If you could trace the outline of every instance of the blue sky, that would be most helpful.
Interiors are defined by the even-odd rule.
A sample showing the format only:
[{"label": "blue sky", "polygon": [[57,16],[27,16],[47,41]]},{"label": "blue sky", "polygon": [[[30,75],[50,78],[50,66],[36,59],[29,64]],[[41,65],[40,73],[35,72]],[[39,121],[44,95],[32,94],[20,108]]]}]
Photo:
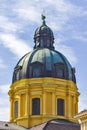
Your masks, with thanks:
[{"label": "blue sky", "polygon": [[25,54],[30,51],[31,51],[34,45],[33,38],[35,30],[38,27],[42,24],[41,15],[42,11],[43,13],[43,9],[45,10],[46,20],[47,25],[53,30],[55,39],[55,45],[54,43],[56,50],[57,50],[64,54],[70,62],[72,66],[76,68],[76,74],[77,84],[79,91],[81,94],[79,98],[79,111],[80,111],[87,108],[87,97],[86,99],[87,93],[87,41],[87,0],[54,0],[56,1],[50,0],[0,0],[0,120],[9,120],[9,99],[8,94],[9,88],[11,84],[13,71],[15,66],[20,58]]}]

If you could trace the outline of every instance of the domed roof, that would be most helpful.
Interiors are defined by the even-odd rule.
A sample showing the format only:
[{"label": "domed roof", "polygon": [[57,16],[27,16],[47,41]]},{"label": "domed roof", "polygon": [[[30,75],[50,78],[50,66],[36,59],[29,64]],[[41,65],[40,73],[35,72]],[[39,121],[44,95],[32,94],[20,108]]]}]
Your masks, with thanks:
[{"label": "domed roof", "polygon": [[14,70],[13,78],[13,82],[26,78],[36,78],[47,77],[51,77],[63,79],[71,80],[75,82],[75,76],[73,72],[73,70],[70,64],[67,59],[66,59],[64,55],[63,56],[60,52],[53,50],[52,50],[48,48],[41,48],[39,49],[34,49],[32,52],[28,53],[23,57],[22,57],[16,66]]},{"label": "domed roof", "polygon": [[75,73],[74,69],[73,69],[68,61],[65,57],[64,55],[63,55],[59,52],[55,50],[54,49],[53,42],[54,44],[54,38],[52,30],[46,25],[45,20],[45,16],[42,15],[43,23],[35,32],[34,39],[35,44],[34,49],[32,52],[30,52],[21,58],[17,65],[16,66],[14,70],[13,77],[13,82],[26,78],[33,78],[50,77],[60,78],[62,79],[71,80],[75,82],[76,82],[75,77]]},{"label": "domed roof", "polygon": [[39,48],[43,47],[41,48],[46,47],[52,49],[54,49],[53,42],[54,44],[54,36],[52,30],[51,31],[50,27],[47,26],[45,20],[45,16],[42,15],[43,22],[41,26],[40,27],[36,29],[34,36],[34,40],[35,44],[34,49],[41,47]]},{"label": "domed roof", "polygon": [[42,25],[38,28],[36,29],[34,37],[35,38],[39,36],[48,36],[54,38],[52,30],[46,25],[45,20]]},{"label": "domed roof", "polygon": [[36,29],[34,37],[35,38],[40,36],[45,37],[43,36],[48,36],[54,39],[54,36],[52,30],[46,25],[45,20],[42,25],[38,28]]}]

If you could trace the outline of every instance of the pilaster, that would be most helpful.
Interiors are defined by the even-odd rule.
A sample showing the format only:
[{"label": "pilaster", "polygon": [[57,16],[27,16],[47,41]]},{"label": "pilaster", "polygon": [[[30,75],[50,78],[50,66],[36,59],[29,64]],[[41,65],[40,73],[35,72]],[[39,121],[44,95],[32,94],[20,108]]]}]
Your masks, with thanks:
[{"label": "pilaster", "polygon": [[13,111],[14,107],[13,109],[13,101],[14,103],[13,98],[10,98],[10,121],[12,122],[14,118],[13,115],[14,117]]},{"label": "pilaster", "polygon": [[56,96],[54,91],[52,94],[52,114],[55,115],[56,115]]},{"label": "pilaster", "polygon": [[21,102],[22,104],[21,99],[21,94],[19,95],[19,99],[18,112],[18,117],[21,117],[21,109],[22,105]]},{"label": "pilaster", "polygon": [[46,92],[43,92],[43,115],[46,115]]},{"label": "pilaster", "polygon": [[29,94],[30,93],[26,92],[25,99],[25,116],[28,116],[29,114]]}]

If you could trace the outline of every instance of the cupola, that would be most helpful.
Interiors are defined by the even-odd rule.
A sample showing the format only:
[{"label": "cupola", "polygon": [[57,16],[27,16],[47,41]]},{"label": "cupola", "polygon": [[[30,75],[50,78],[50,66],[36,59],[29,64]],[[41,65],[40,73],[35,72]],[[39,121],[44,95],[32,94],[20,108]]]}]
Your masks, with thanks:
[{"label": "cupola", "polygon": [[43,23],[42,24],[39,28],[36,29],[34,36],[34,40],[35,44],[34,49],[39,48],[45,48],[54,49],[53,42],[54,44],[54,36],[52,30],[46,25],[45,18],[47,18],[43,15],[42,16]]}]

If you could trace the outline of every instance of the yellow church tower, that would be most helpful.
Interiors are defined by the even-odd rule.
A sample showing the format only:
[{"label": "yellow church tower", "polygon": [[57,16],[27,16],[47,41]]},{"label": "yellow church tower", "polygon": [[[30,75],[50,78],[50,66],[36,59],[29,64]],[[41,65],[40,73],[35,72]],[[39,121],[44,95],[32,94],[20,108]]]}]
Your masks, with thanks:
[{"label": "yellow church tower", "polygon": [[43,22],[41,26],[35,30],[34,39],[35,46],[34,47],[33,51],[30,52],[23,56],[19,61],[14,69],[12,85],[11,84],[9,92],[10,100],[10,122],[14,122],[18,124],[27,128],[34,126],[53,119],[66,119],[71,121],[75,121],[76,120],[72,117],[78,113],[78,98],[79,94],[78,89],[76,85],[75,72],[75,70],[70,64],[63,54],[54,49],[54,36],[52,31],[46,24],[45,20],[45,16],[42,15],[42,18]]}]

